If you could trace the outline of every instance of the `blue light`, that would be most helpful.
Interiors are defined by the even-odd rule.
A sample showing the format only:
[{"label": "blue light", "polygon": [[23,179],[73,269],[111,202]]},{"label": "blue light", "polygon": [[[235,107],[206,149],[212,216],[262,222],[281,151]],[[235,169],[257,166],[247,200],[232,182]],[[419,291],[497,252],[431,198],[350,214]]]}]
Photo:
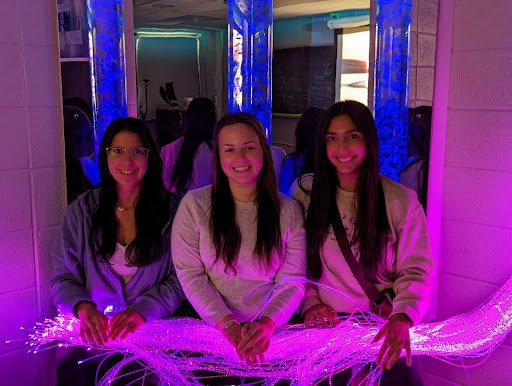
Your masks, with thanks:
[{"label": "blue light", "polygon": [[124,53],[124,33],[123,0],[87,0],[87,14],[89,41],[94,126],[95,134],[95,155],[97,160],[99,146],[106,128],[114,119],[128,116],[126,88],[126,73]]},{"label": "blue light", "polygon": [[412,0],[377,0],[377,49],[375,75],[375,119],[379,134],[380,158],[381,173],[397,181],[399,180],[400,172],[406,164],[407,158],[408,126],[407,122],[408,100],[408,79],[407,75],[409,64],[409,43],[412,8]]},{"label": "blue light", "polygon": [[272,0],[228,0],[228,108],[230,112],[244,111],[255,115],[262,123],[270,143],[271,141],[272,93],[271,65],[272,59]]}]

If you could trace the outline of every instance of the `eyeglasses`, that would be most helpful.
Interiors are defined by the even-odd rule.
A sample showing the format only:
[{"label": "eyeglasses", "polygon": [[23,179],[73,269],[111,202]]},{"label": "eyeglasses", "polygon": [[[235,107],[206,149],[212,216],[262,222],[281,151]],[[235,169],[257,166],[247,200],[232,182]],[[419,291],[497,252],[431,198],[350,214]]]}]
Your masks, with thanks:
[{"label": "eyeglasses", "polygon": [[114,146],[106,148],[107,155],[112,158],[120,158],[125,157],[128,152],[131,159],[135,161],[145,161],[148,157],[150,150],[144,147],[135,147],[128,149],[121,147]]}]

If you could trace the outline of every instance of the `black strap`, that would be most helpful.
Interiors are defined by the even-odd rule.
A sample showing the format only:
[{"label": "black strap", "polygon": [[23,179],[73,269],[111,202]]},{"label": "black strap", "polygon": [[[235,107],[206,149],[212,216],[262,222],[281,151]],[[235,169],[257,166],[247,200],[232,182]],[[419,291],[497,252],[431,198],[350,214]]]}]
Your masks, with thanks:
[{"label": "black strap", "polygon": [[331,221],[338,245],[348,265],[359,284],[364,291],[368,298],[372,301],[378,298],[380,293],[374,284],[371,283],[365,278],[363,269],[354,256],[349,244],[345,228],[342,222],[337,205],[335,205],[331,211],[332,214]]}]

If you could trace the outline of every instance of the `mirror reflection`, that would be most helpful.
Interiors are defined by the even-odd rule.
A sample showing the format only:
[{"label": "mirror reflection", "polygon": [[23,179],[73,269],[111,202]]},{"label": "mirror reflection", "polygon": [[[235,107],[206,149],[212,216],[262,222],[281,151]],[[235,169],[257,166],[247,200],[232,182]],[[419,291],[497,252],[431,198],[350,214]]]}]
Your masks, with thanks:
[{"label": "mirror reflection", "polygon": [[[300,116],[310,106],[325,108],[337,100],[351,98],[372,106],[373,60],[371,41],[375,39],[375,32],[370,22],[370,0],[306,2],[299,0],[275,0],[274,6],[273,47],[273,104],[272,137],[273,145],[282,148],[286,154],[294,153],[298,144],[296,131]],[[201,1],[133,0],[138,101],[138,116],[145,121],[161,147],[179,138],[183,132],[183,114],[191,99],[198,96],[210,98],[217,107],[220,116],[227,111],[227,28],[226,24],[227,6],[223,1]],[[414,3],[409,72],[410,142],[410,157],[401,181],[417,190],[424,204],[426,199],[433,77],[434,63],[437,4]],[[90,84],[87,58],[70,60],[62,59],[63,96],[67,101],[79,98],[90,104]],[[89,170],[90,155],[86,154],[80,161],[87,177],[93,184],[97,178]]]},{"label": "mirror reflection", "polygon": [[[370,23],[370,0],[308,2],[299,0],[275,0],[274,4],[273,47],[273,104],[272,137],[273,145],[281,147],[287,154],[293,153],[297,147],[296,129],[301,114],[309,107],[325,108],[339,99],[354,99],[371,106],[374,96],[368,91],[373,82],[373,60],[371,39],[375,39],[375,32]],[[181,135],[180,116],[193,96],[206,96],[216,103],[220,114],[226,113],[226,72],[227,6],[224,2],[168,1],[134,0],[134,20],[136,35],[136,46],[139,116],[145,119],[162,146]],[[433,76],[437,6],[421,4],[414,3],[413,23],[411,27],[409,87],[410,126],[409,159],[401,177],[402,182],[416,190],[425,208],[427,187]],[[173,84],[178,104],[170,106],[161,95],[161,89],[169,83]]]},{"label": "mirror reflection", "polygon": [[[294,149],[293,130],[302,112],[309,106],[327,107],[341,95],[368,103],[369,0],[308,2],[283,0],[274,2],[273,59],[274,142],[288,152]],[[133,9],[136,40],[137,77],[139,114],[153,129],[158,137],[161,130],[169,130],[169,116],[174,114],[163,111],[184,109],[193,96],[203,96],[213,99],[221,113],[226,112],[226,72],[227,6],[222,2],[211,2],[183,1],[170,3],[165,1],[135,0]],[[168,82],[173,84],[178,102],[177,106],[169,106],[159,92]]]}]

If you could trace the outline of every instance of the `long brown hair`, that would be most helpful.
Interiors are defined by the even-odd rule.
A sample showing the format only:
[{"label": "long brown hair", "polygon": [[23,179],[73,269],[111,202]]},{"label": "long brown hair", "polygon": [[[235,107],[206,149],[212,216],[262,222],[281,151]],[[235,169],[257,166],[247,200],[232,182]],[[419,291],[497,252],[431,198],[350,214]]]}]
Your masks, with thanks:
[{"label": "long brown hair", "polygon": [[236,124],[244,124],[253,130],[257,135],[263,150],[263,165],[257,181],[257,239],[254,251],[267,270],[271,267],[271,254],[275,249],[280,257],[282,250],[280,223],[280,204],[277,187],[277,180],[270,147],[267,142],[262,125],[254,116],[246,113],[227,114],[218,121],[214,133],[214,181],[211,193],[211,212],[209,224],[216,253],[216,260],[221,258],[226,265],[226,270],[230,269],[236,274],[234,265],[240,249],[242,236],[235,216],[235,203],[229,185],[228,180],[221,167],[218,140],[220,131],[226,126]]},{"label": "long brown hair", "polygon": [[213,101],[207,98],[195,98],[190,102],[184,115],[183,123],[184,129],[183,141],[179,150],[174,169],[170,179],[169,191],[172,186],[175,186],[177,194],[181,197],[187,192],[188,184],[191,178],[193,170],[193,162],[196,153],[201,143],[206,143],[210,149],[211,147],[213,132],[217,117],[216,107]]},{"label": "long brown hair", "polygon": [[305,223],[307,240],[308,276],[313,279],[318,280],[322,273],[320,254],[321,248],[326,239],[331,221],[330,216],[331,211],[339,210],[336,203],[336,192],[338,181],[335,167],[328,159],[326,149],[326,134],[333,119],[339,115],[348,115],[366,140],[366,157],[361,167],[358,181],[356,185],[357,213],[354,233],[351,244],[359,244],[360,256],[360,262],[368,279],[375,282],[379,265],[385,256],[385,247],[389,230],[384,194],[379,172],[378,153],[378,133],[371,112],[366,106],[358,102],[349,100],[335,103],[325,113],[319,125],[313,182],[311,191],[304,188],[302,179],[299,180],[299,187],[311,196]]}]

